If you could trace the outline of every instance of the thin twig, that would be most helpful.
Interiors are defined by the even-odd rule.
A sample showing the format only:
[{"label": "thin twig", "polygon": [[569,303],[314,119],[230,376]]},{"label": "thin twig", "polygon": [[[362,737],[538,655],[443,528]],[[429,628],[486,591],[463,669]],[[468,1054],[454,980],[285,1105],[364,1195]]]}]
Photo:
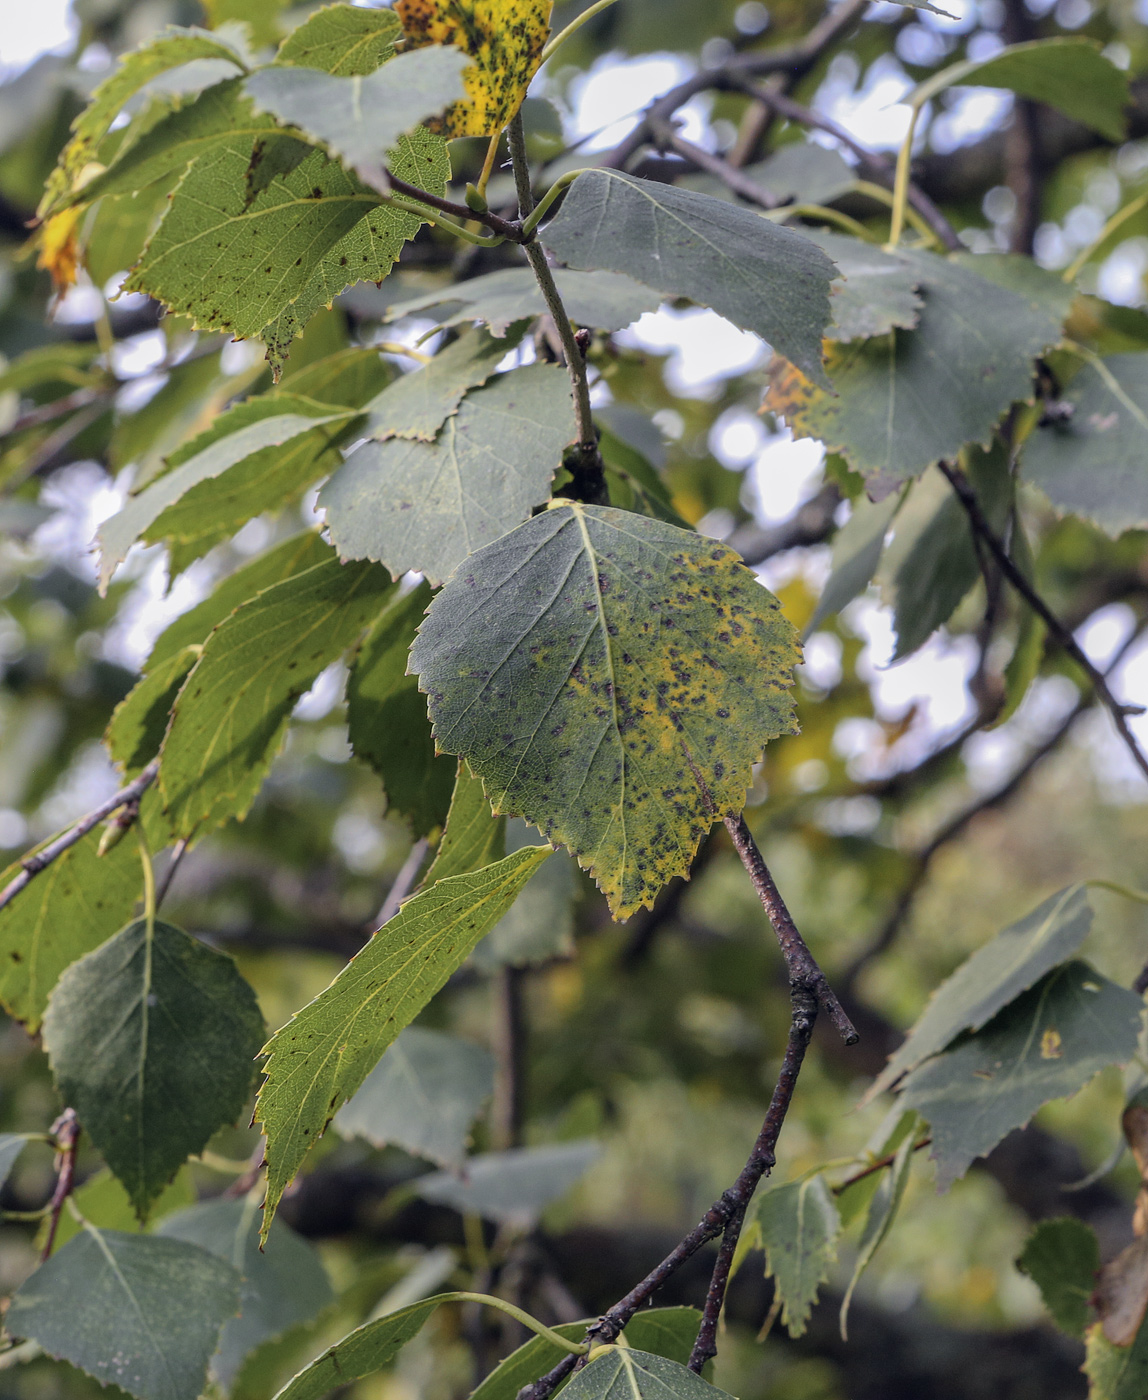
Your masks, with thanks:
[{"label": "thin twig", "polygon": [[[897,1153],[892,1152],[875,1161],[831,1189],[834,1195],[840,1195],[851,1186],[892,1165],[896,1159]],[[913,1152],[919,1151],[932,1144],[932,1136],[926,1136],[914,1145]]]},{"label": "thin twig", "polygon": [[1148,758],[1141,749],[1128,724],[1129,715],[1143,713],[1143,707],[1122,704],[1113,694],[1104,675],[1089,659],[1072,634],[1054,613],[1014,561],[983,510],[974,488],[959,466],[942,460],[938,465],[952,486],[969,519],[972,529],[986,544],[1011,584],[1045,623],[1050,635],[1060,647],[1084,672],[1102,704],[1109,710],[1118,732],[1140,770],[1148,779]]},{"label": "thin twig", "polygon": [[156,897],[156,904],[157,908],[161,905],[169,890],[177,870],[189,847],[190,838],[181,838],[175,843],[162,878],[158,886]]},{"label": "thin twig", "polygon": [[10,436],[35,427],[42,426],[77,410],[88,406],[97,400],[110,400],[113,391],[89,386],[78,389],[71,394],[29,410],[18,418],[7,431]]},{"label": "thin twig", "polygon": [[428,848],[428,841],[421,837],[412,847],[389,890],[374,922],[377,927],[382,927],[397,913],[402,903],[410,893],[424,861]]},{"label": "thin twig", "polygon": [[743,816],[726,816],[724,823],[739,857],[747,871],[778,939],[786,963],[791,988],[807,990],[823,1008],[847,1045],[856,1044],[859,1036],[797,928],[790,914]]},{"label": "thin twig", "polygon": [[386,175],[386,184],[395,192],[464,221],[477,221],[486,225],[493,232],[512,242],[521,243],[526,239],[520,224],[507,220],[490,210],[480,212],[433,194],[405,181],[388,171]]},{"label": "thin twig", "polygon": [[136,802],[154,781],[159,771],[159,758],[150,763],[133,781],[80,820],[77,824],[41,850],[21,861],[23,869],[0,893],[0,911],[28,885],[33,878],[86,835],[104,819],[126,805]]},{"label": "thin twig", "polygon": [[717,1354],[717,1334],[733,1261],[745,1216],[745,1207],[738,1207],[731,1216],[725,1228],[704,1305],[702,1322],[688,1362],[688,1368],[700,1375],[706,1363]]},{"label": "thin twig", "polygon": [[666,145],[690,161],[696,166],[719,179],[732,191],[747,200],[769,210],[778,208],[780,201],[743,172],[719,156],[710,153],[681,136],[667,124],[659,124],[655,129],[655,134],[660,135]]},{"label": "thin twig", "polygon": [[40,1263],[46,1262],[51,1255],[62,1211],[74,1185],[76,1160],[81,1129],[76,1113],[73,1109],[67,1107],[53,1125],[51,1131],[57,1146],[57,1178],[49,1208],[47,1233],[40,1257]]},{"label": "thin twig", "polygon": [[[757,1187],[775,1163],[775,1147],[790,1106],[817,1015],[817,998],[808,988],[795,986],[791,992],[792,1014],[787,1045],[781,1069],[758,1139],[737,1181],[718,1198],[697,1224],[658,1266],[588,1329],[587,1339],[598,1344],[615,1342],[633,1316],[687,1260],[694,1256],[707,1243],[723,1233],[737,1214],[743,1215]],[[546,1400],[579,1362],[573,1355],[558,1363],[550,1372],[520,1390],[517,1400]]]}]

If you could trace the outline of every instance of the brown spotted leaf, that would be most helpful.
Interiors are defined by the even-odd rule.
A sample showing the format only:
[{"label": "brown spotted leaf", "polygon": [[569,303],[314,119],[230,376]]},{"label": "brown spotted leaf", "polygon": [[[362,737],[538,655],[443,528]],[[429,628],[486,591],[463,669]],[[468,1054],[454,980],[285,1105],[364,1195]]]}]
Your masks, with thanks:
[{"label": "brown spotted leaf", "polygon": [[542,513],[469,557],[436,598],[411,653],[411,666],[427,695],[439,749],[466,757],[498,813],[521,815],[570,849],[604,889],[616,918],[624,918],[652,899],[669,879],[687,873],[701,838],[718,816],[742,809],[754,764],[767,740],[794,730],[790,672],[801,657],[795,633],[776,602],[728,547],[671,525],[619,510],[565,503]]},{"label": "brown spotted leaf", "polygon": [[539,64],[550,29],[551,0],[396,0],[394,8],[413,47],[430,44],[453,45],[470,54],[476,62],[463,73],[466,96],[432,126],[447,138],[488,135],[500,131],[519,108]]}]

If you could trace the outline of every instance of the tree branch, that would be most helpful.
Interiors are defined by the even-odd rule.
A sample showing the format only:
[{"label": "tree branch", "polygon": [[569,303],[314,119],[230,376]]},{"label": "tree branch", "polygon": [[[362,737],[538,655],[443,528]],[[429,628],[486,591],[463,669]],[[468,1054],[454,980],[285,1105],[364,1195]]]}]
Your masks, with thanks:
[{"label": "tree branch", "polygon": [[74,1109],[66,1108],[53,1125],[51,1131],[57,1147],[57,1179],[49,1207],[48,1226],[44,1245],[40,1257],[40,1263],[46,1262],[51,1255],[62,1211],[74,1185],[76,1161],[81,1128]]},{"label": "tree branch", "polygon": [[703,1310],[703,1319],[688,1362],[688,1368],[700,1375],[706,1362],[717,1354],[717,1334],[730,1278],[730,1273],[745,1216],[745,1208],[738,1208],[731,1216],[725,1228],[713,1270]]},{"label": "tree branch", "polygon": [[1065,653],[1083,670],[1102,704],[1109,710],[1119,734],[1142,773],[1148,779],[1148,758],[1141,749],[1128,724],[1128,715],[1143,713],[1143,707],[1121,704],[1112,693],[1105,677],[1091,662],[1072,634],[1052,611],[1013,560],[982,509],[974,488],[959,466],[942,460],[938,465],[952,486],[968,517],[974,533],[984,541],[1011,584],[1045,623],[1051,636]]},{"label": "tree branch", "polygon": [[133,781],[80,820],[77,824],[41,850],[21,861],[22,870],[0,893],[0,911],[28,885],[33,878],[90,832],[98,823],[121,808],[137,801],[154,781],[159,771],[159,759],[155,758]]}]

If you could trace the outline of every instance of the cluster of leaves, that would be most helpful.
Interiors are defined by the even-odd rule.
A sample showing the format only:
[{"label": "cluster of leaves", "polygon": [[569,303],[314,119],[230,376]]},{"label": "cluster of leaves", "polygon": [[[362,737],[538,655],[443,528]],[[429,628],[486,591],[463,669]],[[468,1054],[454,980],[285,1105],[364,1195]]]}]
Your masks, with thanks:
[{"label": "cluster of leaves", "polygon": [[[85,261],[93,277],[132,267],[123,289],[151,297],[188,331],[262,340],[271,371],[226,372],[217,339],[200,339],[147,407],[118,425],[112,459],[136,467],[128,502],[99,528],[100,580],[105,591],[136,544],[165,544],[176,575],[257,518],[292,508],[316,485],[324,528],[285,534],[163,631],[104,734],[125,779],[159,770],[138,806],[144,873],[133,843],[85,836],[0,912],[0,1001],[46,1047],[59,1094],[74,1109],[138,1222],[162,1214],[152,1234],[82,1220],[12,1298],[6,1330],[145,1400],[195,1400],[207,1375],[228,1390],[253,1348],[327,1307],[331,1286],[311,1249],[274,1214],[327,1128],[436,1163],[414,1188],[426,1200],[504,1224],[530,1222],[580,1176],[596,1153],[590,1142],[466,1157],[471,1127],[493,1084],[490,1057],[467,1041],[412,1023],[464,964],[521,965],[562,948],[567,848],[623,921],[687,873],[715,819],[741,812],[765,743],[795,731],[796,628],[731,547],[689,529],[653,463],[620,431],[600,434],[602,492],[582,500],[569,449],[588,446],[578,393],[585,364],[524,363],[521,346],[545,347],[552,288],[514,264],[397,304],[390,315],[435,312],[450,335],[403,375],[374,347],[322,344],[325,310],[354,283],[383,281],[440,212],[452,173],[448,137],[498,136],[516,114],[545,49],[551,6],[536,0],[451,5],[401,0],[391,11],[327,5],[260,53],[229,27],[171,29],[124,58],[78,117],[40,206],[39,258],[64,288]],[[584,330],[608,334],[674,298],[711,308],[774,349],[766,409],[828,446],[854,507],[811,627],[840,611],[882,570],[894,597],[898,657],[911,653],[955,613],[983,574],[983,552],[937,464],[957,462],[1021,573],[1033,572],[1017,490],[1035,484],[1056,507],[1114,534],[1147,526],[1148,317],[1112,312],[1025,257],[938,253],[929,238],[890,245],[782,222],[724,196],[604,168],[561,177],[564,200],[538,227],[565,313]],[[1075,958],[1092,920],[1083,886],[1071,886],[998,935],[944,984],[870,1093],[897,1090],[900,1103],[847,1180],[831,1188],[820,1170],[759,1194],[742,1242],[763,1247],[783,1323],[800,1336],[846,1227],[865,1219],[843,1310],[894,1221],[925,1132],[944,1187],[1041,1108],[1137,1053],[1143,1000]],[[380,779],[389,808],[435,849],[418,888],[331,983],[268,1039],[252,991],[229,958],[155,915],[150,858],[247,817],[283,746],[297,700],[338,663],[346,666],[349,745]],[[1004,87],[1118,136],[1127,79],[1087,42],[1053,40],[948,68],[916,91],[914,111],[955,83]],[[714,1388],[684,1367],[699,1319],[686,1309],[643,1313],[570,1384],[584,1400],[623,1390],[700,1400]],[[116,387],[110,358],[98,345],[30,350],[0,372],[0,390],[65,405],[59,416],[80,435]],[[186,1162],[245,1109],[262,1059],[255,1119],[266,1135],[266,1177],[236,1196],[161,1212]],[[309,1362],[280,1393],[306,1400],[386,1366],[452,1293],[388,1309]],[[1098,1398],[1141,1395],[1142,1304],[1130,1325],[1093,1331],[1091,1373]],[[1025,1254],[1056,1315],[1080,1324],[1080,1267],[1040,1262],[1063,1247],[1048,1235]],[[563,1354],[546,1330],[491,1373],[476,1395],[506,1400]],[[805,200],[843,180],[808,150],[796,176],[776,154],[755,176]],[[1041,628],[1024,612],[1016,630],[1005,712],[1019,706],[1040,662]],[[19,481],[47,441],[37,420],[5,450],[4,474]],[[148,86],[207,62],[216,79],[176,101]],[[1137,1245],[1133,1282],[1113,1291],[1148,1298]],[[0,1145],[10,1169],[23,1139]]]}]

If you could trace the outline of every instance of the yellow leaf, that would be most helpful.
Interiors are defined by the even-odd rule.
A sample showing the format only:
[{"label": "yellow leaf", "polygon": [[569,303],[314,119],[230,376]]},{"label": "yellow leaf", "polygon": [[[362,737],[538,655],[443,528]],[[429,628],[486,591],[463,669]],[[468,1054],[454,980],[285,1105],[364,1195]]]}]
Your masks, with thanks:
[{"label": "yellow leaf", "polygon": [[1047,1028],[1042,1035],[1041,1044],[1041,1056],[1045,1059],[1052,1059],[1061,1058],[1063,1051],[1062,1037],[1055,1028]]},{"label": "yellow leaf", "polygon": [[499,132],[516,113],[541,62],[541,55],[549,34],[553,0],[397,0],[394,6],[412,48],[433,44],[455,45],[473,56],[477,62],[462,75],[468,97],[447,111],[439,122],[427,124],[448,138],[489,135]]},{"label": "yellow leaf", "polygon": [[77,234],[77,226],[84,211],[82,207],[73,207],[51,217],[43,226],[39,236],[39,252],[36,267],[50,271],[56,291],[61,293],[75,283],[80,257]]}]

